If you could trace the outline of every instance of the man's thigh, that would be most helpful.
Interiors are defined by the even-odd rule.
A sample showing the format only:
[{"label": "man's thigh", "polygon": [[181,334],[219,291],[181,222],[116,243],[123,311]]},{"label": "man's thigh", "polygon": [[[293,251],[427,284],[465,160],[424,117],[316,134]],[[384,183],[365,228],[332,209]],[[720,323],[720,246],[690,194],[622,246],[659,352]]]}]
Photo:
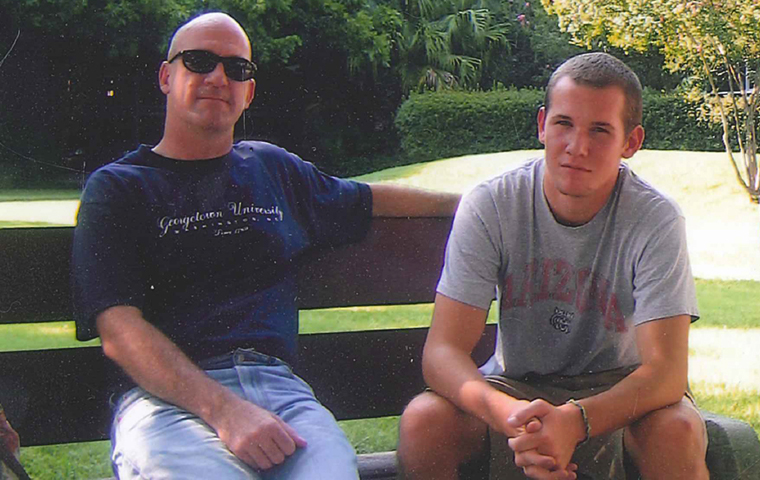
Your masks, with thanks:
[{"label": "man's thigh", "polygon": [[151,472],[142,478],[307,479],[319,479],[321,474],[330,479],[357,479],[357,469],[355,452],[330,412],[315,399],[311,388],[282,363],[245,361],[232,368],[207,371],[210,376],[240,396],[278,415],[307,441],[307,446],[299,449],[281,465],[264,472],[256,472],[233,455],[208,425],[197,417],[140,390],[120,406],[115,417],[112,438],[114,447],[113,461],[121,479],[132,478],[130,472]]},{"label": "man's thigh", "polygon": [[210,427],[197,417],[141,390],[132,390],[117,409],[112,429],[112,460],[115,473],[120,480],[139,479],[175,479],[222,478],[234,480],[259,480],[257,473],[231,453]]},{"label": "man's thigh", "polygon": [[243,365],[236,367],[243,390],[243,396],[251,401],[276,414],[292,427],[308,444],[304,447],[299,449],[281,465],[273,468],[262,475],[264,479],[353,480],[358,478],[358,469],[355,451],[332,414],[316,399],[310,386],[294,374],[286,364],[247,368]]}]

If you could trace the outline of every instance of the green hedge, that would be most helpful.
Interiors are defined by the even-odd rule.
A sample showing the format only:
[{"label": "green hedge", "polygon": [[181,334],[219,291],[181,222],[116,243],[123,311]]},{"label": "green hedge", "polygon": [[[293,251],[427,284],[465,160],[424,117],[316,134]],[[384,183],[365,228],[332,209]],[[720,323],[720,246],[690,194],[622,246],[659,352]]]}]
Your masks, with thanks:
[{"label": "green hedge", "polygon": [[643,124],[646,133],[645,137],[644,148],[651,149],[670,150],[711,151],[724,151],[722,140],[722,126],[718,124],[712,124],[698,120],[696,104],[686,102],[682,96],[677,94],[663,94],[655,91],[645,90],[643,98]]},{"label": "green hedge", "polygon": [[[536,113],[543,100],[543,90],[501,90],[486,92],[444,92],[413,94],[399,108],[395,121],[405,162],[418,162],[463,155],[536,148],[542,148],[537,139]],[[697,121],[695,105],[686,103],[679,95],[646,90],[644,94],[644,112],[643,123],[646,133],[644,148],[668,150],[723,151],[721,126]]]},{"label": "green hedge", "polygon": [[536,137],[536,113],[543,100],[543,92],[536,90],[499,90],[484,92],[446,92],[414,94],[400,106],[394,123],[399,133],[402,150],[405,156],[417,162],[468,154],[504,151],[541,147]]}]

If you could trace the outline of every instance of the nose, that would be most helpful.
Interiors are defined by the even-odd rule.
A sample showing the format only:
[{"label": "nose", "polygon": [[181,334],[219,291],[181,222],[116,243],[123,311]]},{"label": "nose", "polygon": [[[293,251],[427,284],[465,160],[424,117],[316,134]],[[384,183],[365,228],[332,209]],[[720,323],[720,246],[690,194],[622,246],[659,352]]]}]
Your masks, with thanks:
[{"label": "nose", "polygon": [[224,68],[223,63],[219,62],[212,71],[205,75],[205,82],[217,86],[222,86],[227,85],[228,81]]},{"label": "nose", "polygon": [[582,129],[577,129],[573,132],[572,132],[566,146],[567,153],[574,156],[587,156],[588,154],[590,141],[588,133],[581,130]]}]

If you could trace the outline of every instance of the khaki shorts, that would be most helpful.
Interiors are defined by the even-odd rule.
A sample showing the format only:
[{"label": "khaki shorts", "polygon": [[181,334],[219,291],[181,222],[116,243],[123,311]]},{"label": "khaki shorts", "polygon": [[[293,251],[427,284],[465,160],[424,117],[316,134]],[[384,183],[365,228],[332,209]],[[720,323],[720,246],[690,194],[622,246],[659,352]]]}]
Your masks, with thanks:
[{"label": "khaki shorts", "polygon": [[[606,391],[632,372],[636,367],[625,367],[618,369],[596,373],[569,377],[552,375],[548,376],[529,375],[520,381],[500,376],[490,375],[485,377],[489,384],[501,391],[515,398],[530,401],[541,398],[555,405],[565,404],[571,398],[578,399],[585,398]],[[624,461],[623,429],[604,435],[592,437],[589,441],[577,448],[571,460],[578,465],[578,479],[603,479],[626,480]],[[522,469],[514,465],[513,460],[514,455],[507,443],[507,436],[491,430],[489,434],[491,443],[490,456],[490,479],[521,478]],[[694,400],[688,391],[684,393],[693,404]]]}]

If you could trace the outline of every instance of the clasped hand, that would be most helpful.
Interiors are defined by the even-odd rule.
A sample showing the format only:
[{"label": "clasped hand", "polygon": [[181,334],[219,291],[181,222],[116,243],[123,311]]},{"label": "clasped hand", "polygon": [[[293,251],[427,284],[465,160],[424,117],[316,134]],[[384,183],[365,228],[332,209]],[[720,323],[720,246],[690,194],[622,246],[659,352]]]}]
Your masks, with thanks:
[{"label": "clasped hand", "polygon": [[515,464],[523,469],[524,473],[530,478],[541,480],[572,480],[576,478],[577,465],[569,463],[579,439],[579,424],[577,407],[564,405],[557,407],[543,400],[539,399],[523,404],[507,418],[508,431],[514,432],[508,442],[515,455]]}]

